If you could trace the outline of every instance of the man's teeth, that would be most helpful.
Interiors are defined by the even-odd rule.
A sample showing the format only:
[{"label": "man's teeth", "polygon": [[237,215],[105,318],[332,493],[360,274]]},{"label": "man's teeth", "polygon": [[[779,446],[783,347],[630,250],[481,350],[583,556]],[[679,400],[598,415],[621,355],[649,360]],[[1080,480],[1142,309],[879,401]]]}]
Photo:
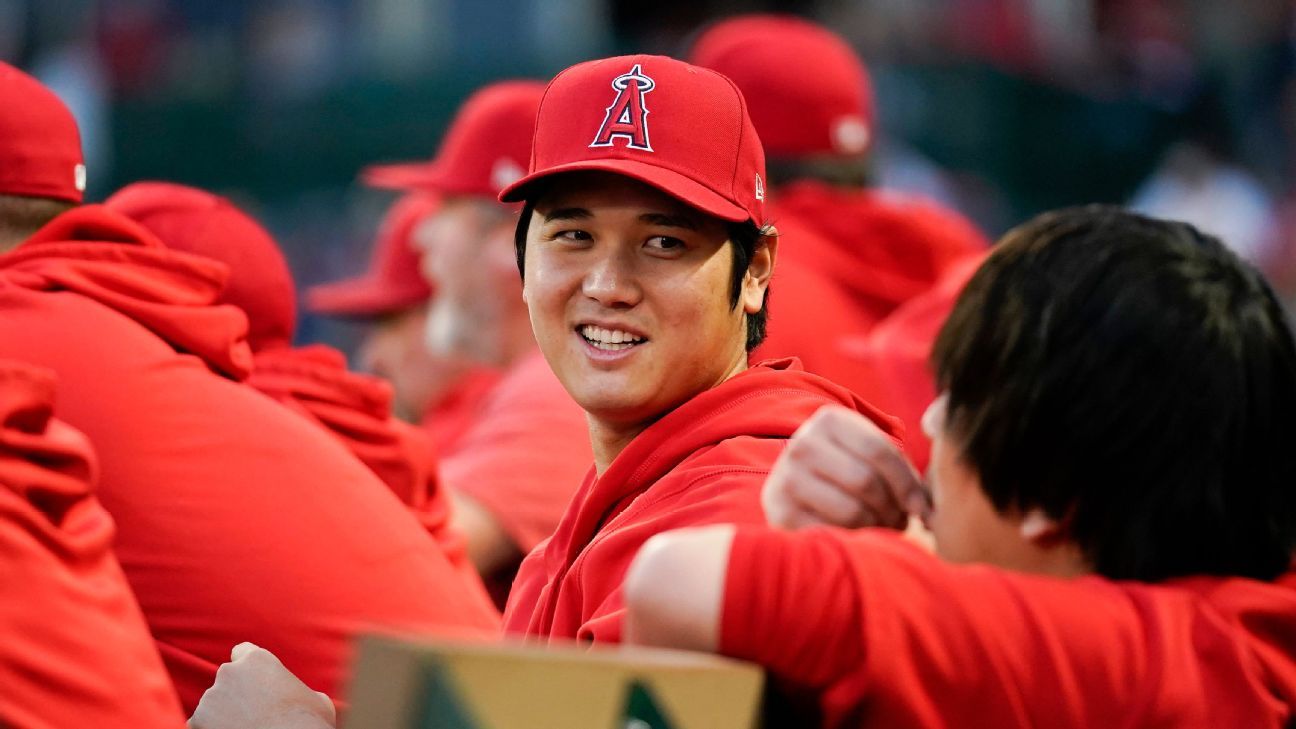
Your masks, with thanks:
[{"label": "man's teeth", "polygon": [[580,334],[589,342],[597,348],[613,351],[627,349],[644,341],[643,337],[619,330],[610,330],[590,325],[580,327]]}]

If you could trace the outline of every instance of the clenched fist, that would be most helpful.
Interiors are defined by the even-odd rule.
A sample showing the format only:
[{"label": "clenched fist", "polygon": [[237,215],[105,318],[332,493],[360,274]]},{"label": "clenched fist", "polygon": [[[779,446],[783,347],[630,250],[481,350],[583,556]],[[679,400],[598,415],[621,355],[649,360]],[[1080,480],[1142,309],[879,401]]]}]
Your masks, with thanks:
[{"label": "clenched fist", "polygon": [[214,685],[205,692],[188,724],[189,729],[330,729],[335,726],[335,710],[328,696],[310,689],[288,670],[271,652],[245,641],[231,650],[231,661],[219,667]]}]

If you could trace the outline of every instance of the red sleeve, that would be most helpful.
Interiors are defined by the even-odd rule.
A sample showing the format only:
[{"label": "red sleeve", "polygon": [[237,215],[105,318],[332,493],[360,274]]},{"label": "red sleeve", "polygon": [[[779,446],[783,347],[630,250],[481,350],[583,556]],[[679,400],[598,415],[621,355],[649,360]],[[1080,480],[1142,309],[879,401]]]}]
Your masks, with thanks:
[{"label": "red sleeve", "polygon": [[731,546],[721,621],[720,653],[762,664],[779,676],[794,676],[800,685],[823,688],[839,680],[863,662],[864,644],[854,637],[854,628],[859,622],[859,599],[854,591],[841,589],[851,581],[848,567],[831,543],[806,543],[795,550],[787,548],[792,542],[788,533],[755,527],[738,529]]},{"label": "red sleeve", "polygon": [[111,519],[91,494],[93,462],[88,443],[80,434],[50,417],[52,378],[40,371],[0,362],[0,584],[15,589],[0,605],[0,725],[36,729],[78,726],[112,729],[152,729],[184,726],[180,706],[130,588],[109,548],[114,534]]},{"label": "red sleeve", "polygon": [[443,458],[440,465],[441,483],[471,497],[492,513],[525,554],[553,532],[593,461],[585,415],[569,396],[538,353],[510,372],[488,399],[481,413],[454,451]]}]

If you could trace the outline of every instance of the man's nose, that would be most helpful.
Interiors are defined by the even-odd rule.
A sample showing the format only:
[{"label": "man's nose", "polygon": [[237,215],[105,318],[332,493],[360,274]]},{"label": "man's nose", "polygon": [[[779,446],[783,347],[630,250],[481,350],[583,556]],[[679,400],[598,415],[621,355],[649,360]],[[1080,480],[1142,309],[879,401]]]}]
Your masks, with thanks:
[{"label": "man's nose", "polygon": [[642,293],[633,259],[633,253],[625,250],[610,250],[593,262],[584,279],[582,289],[584,295],[607,307],[623,308],[633,306],[641,299]]}]

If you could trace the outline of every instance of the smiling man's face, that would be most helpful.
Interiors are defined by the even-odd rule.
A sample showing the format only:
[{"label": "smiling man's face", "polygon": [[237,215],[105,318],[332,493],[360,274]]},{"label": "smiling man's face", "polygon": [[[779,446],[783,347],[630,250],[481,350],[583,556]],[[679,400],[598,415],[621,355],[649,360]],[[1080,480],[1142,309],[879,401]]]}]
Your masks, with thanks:
[{"label": "smiling man's face", "polygon": [[650,187],[626,177],[604,173],[574,173],[557,178],[537,201],[527,232],[524,293],[536,337],[544,356],[574,400],[597,421],[620,428],[645,426],[702,391],[709,389],[746,366],[746,314],[759,310],[765,286],[749,277],[737,307],[730,303],[733,259],[724,222],[706,215]]}]

